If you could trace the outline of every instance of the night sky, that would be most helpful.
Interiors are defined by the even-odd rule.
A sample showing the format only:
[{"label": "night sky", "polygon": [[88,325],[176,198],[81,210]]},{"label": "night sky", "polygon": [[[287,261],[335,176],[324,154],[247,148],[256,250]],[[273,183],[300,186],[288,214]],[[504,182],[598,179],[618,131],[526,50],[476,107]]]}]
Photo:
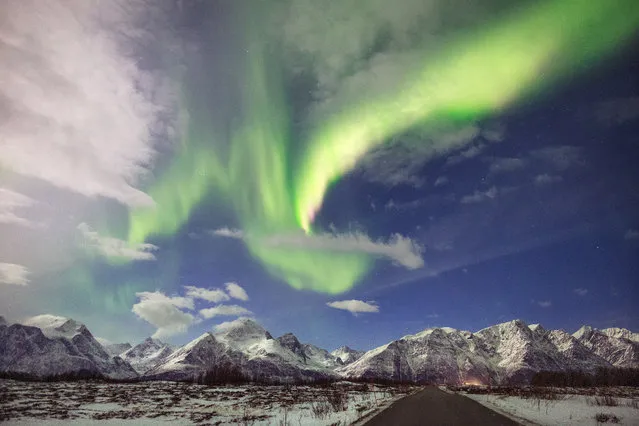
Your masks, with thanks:
[{"label": "night sky", "polygon": [[276,336],[291,331],[302,341],[333,349],[344,344],[366,350],[431,326],[448,326],[472,331],[517,318],[572,332],[581,326],[639,328],[639,10],[633,1],[576,0],[520,1],[402,0],[391,4],[384,0],[142,1],[67,1],[5,0],[0,25],[0,312],[14,322],[42,312],[71,317],[86,324],[97,337],[134,343],[150,335],[179,345],[236,317],[252,316]]}]

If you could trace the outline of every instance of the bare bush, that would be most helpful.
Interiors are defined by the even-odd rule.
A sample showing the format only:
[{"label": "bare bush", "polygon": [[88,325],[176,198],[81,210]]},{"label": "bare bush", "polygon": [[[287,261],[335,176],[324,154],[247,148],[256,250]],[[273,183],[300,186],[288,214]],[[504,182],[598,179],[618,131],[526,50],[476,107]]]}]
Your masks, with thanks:
[{"label": "bare bush", "polygon": [[346,410],[348,406],[348,393],[342,392],[335,390],[327,394],[327,400],[334,412],[337,412]]},{"label": "bare bush", "polygon": [[620,419],[616,416],[612,414],[608,413],[598,413],[595,415],[595,419],[597,423],[620,423]]},{"label": "bare bush", "polygon": [[617,399],[609,395],[605,395],[601,396],[596,396],[593,401],[591,399],[592,405],[599,406],[604,406],[615,407],[619,405],[619,403]]},{"label": "bare bush", "polygon": [[326,401],[321,401],[316,403],[312,403],[311,407],[314,418],[321,420],[323,420],[327,418],[331,410],[331,405]]}]

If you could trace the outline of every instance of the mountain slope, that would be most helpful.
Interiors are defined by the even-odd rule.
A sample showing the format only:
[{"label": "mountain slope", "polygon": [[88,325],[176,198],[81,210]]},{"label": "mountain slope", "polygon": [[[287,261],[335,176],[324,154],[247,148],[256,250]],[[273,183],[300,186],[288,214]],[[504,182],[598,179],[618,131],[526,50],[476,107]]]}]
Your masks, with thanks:
[{"label": "mountain slope", "polygon": [[573,335],[578,341],[595,354],[617,367],[639,368],[639,343],[624,337],[613,337],[616,336],[630,336],[634,334],[627,330],[620,329],[601,331],[588,326],[583,326],[576,332]]},{"label": "mountain slope", "polygon": [[95,337],[96,341],[101,344],[104,350],[111,356],[120,356],[124,352],[128,350],[132,347],[130,343],[113,343],[105,339]]},{"label": "mountain slope", "polygon": [[122,352],[119,356],[131,365],[139,374],[143,374],[172,354],[176,350],[173,346],[152,338],[148,338],[139,344]]},{"label": "mountain slope", "polygon": [[110,357],[84,325],[68,318],[45,315],[29,318],[24,324],[0,325],[0,371],[22,373],[40,377],[62,374],[77,373],[81,372],[95,374],[100,374],[113,379],[131,379],[137,377],[137,373],[132,369],[130,365],[118,357]]}]

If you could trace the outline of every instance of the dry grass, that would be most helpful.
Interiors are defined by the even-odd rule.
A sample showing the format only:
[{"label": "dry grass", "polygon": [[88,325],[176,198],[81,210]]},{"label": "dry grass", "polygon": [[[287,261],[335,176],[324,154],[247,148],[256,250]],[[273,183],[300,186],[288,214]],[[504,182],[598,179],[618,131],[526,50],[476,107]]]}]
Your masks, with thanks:
[{"label": "dry grass", "polygon": [[72,420],[76,419],[119,420],[153,419],[170,421],[187,419],[196,424],[214,424],[221,419],[238,424],[269,423],[269,418],[278,413],[284,416],[283,424],[297,424],[298,420],[287,415],[293,408],[307,416],[319,419],[328,418],[334,413],[342,412],[348,408],[350,402],[359,414],[375,407],[378,401],[390,398],[405,391],[410,392],[413,388],[397,388],[393,386],[374,386],[341,382],[336,384],[317,386],[273,386],[253,385],[231,386],[206,386],[188,383],[162,382],[145,382],[121,384],[82,382],[59,382],[43,383],[0,380],[0,422],[21,419],[49,419]]}]

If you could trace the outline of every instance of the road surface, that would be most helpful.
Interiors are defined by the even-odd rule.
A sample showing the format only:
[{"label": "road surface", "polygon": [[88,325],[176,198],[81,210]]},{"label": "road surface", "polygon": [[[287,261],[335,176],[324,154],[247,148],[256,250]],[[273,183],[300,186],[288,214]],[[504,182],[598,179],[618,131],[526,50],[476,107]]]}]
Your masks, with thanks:
[{"label": "road surface", "polygon": [[485,407],[478,403],[463,396],[447,393],[431,386],[419,392],[408,396],[396,402],[369,420],[364,426],[380,426],[384,425],[401,426],[425,426],[429,425],[462,426],[515,426],[520,424]]}]

